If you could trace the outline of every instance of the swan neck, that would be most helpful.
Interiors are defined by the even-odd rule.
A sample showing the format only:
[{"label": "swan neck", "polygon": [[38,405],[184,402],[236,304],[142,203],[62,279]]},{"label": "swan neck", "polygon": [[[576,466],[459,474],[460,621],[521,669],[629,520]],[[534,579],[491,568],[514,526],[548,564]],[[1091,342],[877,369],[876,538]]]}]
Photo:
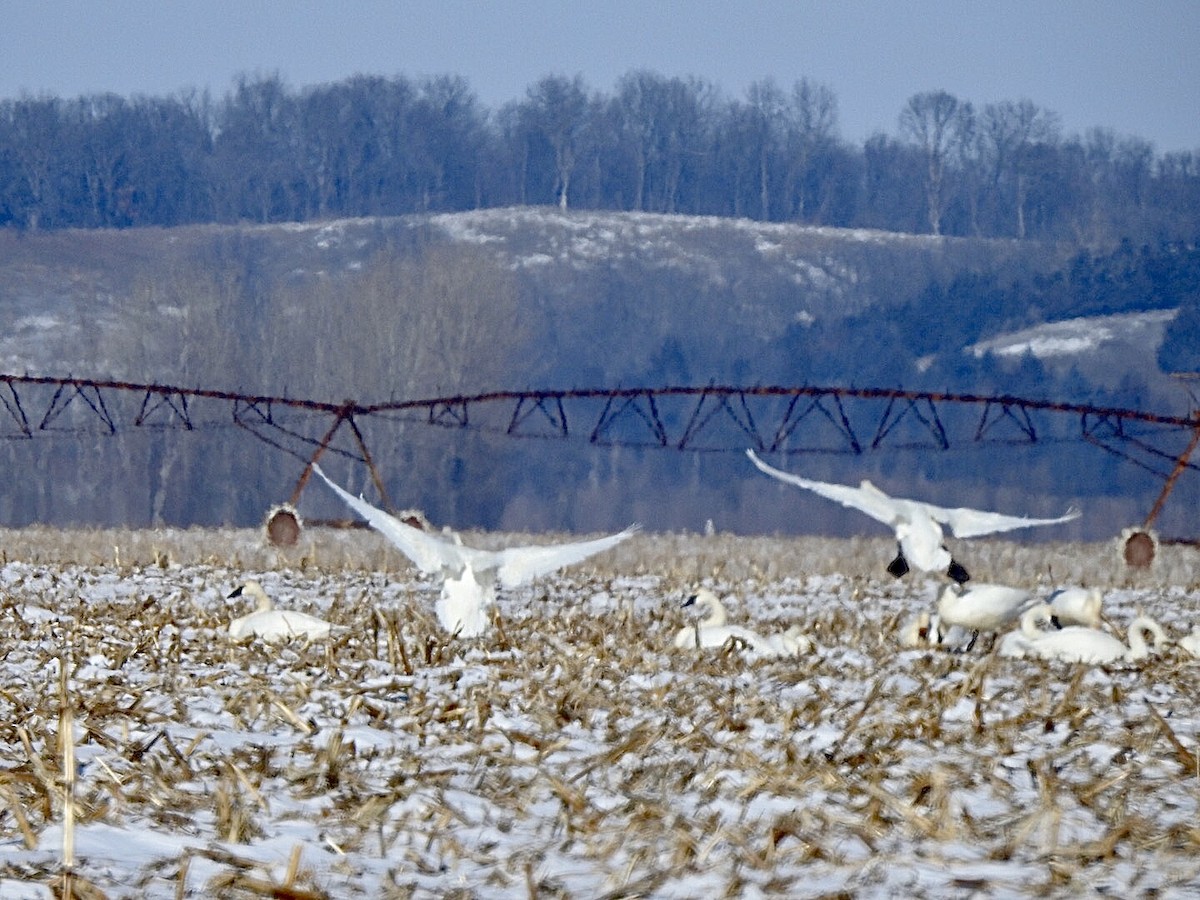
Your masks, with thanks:
[{"label": "swan neck", "polygon": [[1132,622],[1128,630],[1128,639],[1130,650],[1130,656],[1134,658],[1143,658],[1149,654],[1149,645],[1145,637],[1148,633],[1156,643],[1162,642],[1164,636],[1162,630],[1155,622],[1143,617],[1139,617]]},{"label": "swan neck", "polygon": [[701,627],[717,627],[725,625],[727,621],[727,613],[725,607],[717,597],[713,597],[707,600],[709,607],[709,615],[700,623]]}]

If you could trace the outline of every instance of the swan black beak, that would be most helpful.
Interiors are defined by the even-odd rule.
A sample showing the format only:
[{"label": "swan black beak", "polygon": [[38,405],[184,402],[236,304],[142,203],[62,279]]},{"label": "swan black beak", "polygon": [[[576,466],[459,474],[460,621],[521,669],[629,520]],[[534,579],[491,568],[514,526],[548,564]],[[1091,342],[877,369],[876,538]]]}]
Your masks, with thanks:
[{"label": "swan black beak", "polygon": [[227,595],[227,599],[238,597],[242,596],[243,590],[243,586],[237,586],[231,593]]},{"label": "swan black beak", "polygon": [[902,552],[900,552],[893,561],[888,564],[885,570],[896,578],[900,578],[908,572],[910,568]]},{"label": "swan black beak", "polygon": [[956,561],[952,559],[947,571],[948,576],[957,583],[961,585],[970,579],[970,575],[963,566]]}]

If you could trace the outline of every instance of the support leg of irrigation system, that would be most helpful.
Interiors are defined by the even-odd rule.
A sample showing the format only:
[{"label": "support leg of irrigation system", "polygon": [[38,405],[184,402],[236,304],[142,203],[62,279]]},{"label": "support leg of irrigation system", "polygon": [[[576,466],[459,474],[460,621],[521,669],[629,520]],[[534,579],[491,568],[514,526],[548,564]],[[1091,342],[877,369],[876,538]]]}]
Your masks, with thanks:
[{"label": "support leg of irrigation system", "polygon": [[343,423],[348,424],[374,483],[382,498],[384,508],[391,508],[383,481],[374,463],[363,436],[354,419],[354,412],[359,406],[348,399],[338,410],[333,423],[324,435],[300,476],[289,501],[269,512],[266,524],[267,541],[278,546],[291,546],[297,542],[302,528],[296,507],[312,472],[313,467],[328,446]]},{"label": "support leg of irrigation system", "polygon": [[1133,568],[1147,568],[1153,563],[1159,543],[1150,529],[1160,513],[1177,480],[1188,465],[1191,457],[1200,444],[1200,421],[1197,421],[1188,444],[1178,458],[1172,471],[1167,478],[1159,495],[1141,527],[1128,529],[1123,535],[1122,557],[1127,565]]}]

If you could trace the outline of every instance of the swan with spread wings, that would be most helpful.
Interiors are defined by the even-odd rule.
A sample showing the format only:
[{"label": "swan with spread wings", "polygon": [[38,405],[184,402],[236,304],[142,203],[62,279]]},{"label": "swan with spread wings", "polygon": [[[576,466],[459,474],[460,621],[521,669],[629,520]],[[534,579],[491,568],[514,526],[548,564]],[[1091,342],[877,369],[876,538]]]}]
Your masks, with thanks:
[{"label": "swan with spread wings", "polygon": [[859,487],[811,480],[775,468],[761,461],[753,450],[747,450],[748,457],[759,470],[779,480],[809,490],[844,506],[858,510],[892,528],[898,543],[898,554],[887,567],[888,572],[899,579],[910,570],[910,563],[923,571],[932,572],[945,571],[950,578],[961,584],[970,579],[966,569],[953,558],[943,541],[943,525],[957,538],[967,538],[1028,527],[1059,524],[1079,518],[1080,512],[1072,509],[1058,518],[1028,518],[966,508],[943,508],[919,501],[892,497],[864,479]]},{"label": "swan with spread wings", "polygon": [[611,548],[636,533],[640,527],[634,525],[618,533],[588,541],[508,548],[493,551],[465,546],[456,538],[429,533],[408,524],[342,489],[314,463],[313,469],[343,501],[405,554],[421,573],[440,576],[442,591],[436,606],[439,623],[450,633],[463,637],[476,637],[486,632],[489,625],[487,610],[494,603],[497,587],[512,589]]}]

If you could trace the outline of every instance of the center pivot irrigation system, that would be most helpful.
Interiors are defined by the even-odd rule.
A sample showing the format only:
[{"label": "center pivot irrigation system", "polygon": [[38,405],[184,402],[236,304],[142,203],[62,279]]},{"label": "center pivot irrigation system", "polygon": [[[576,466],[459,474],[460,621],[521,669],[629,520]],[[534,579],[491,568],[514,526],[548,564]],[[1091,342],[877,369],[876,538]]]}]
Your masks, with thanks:
[{"label": "center pivot irrigation system", "polygon": [[1200,411],[1171,416],[1134,409],[1046,401],[1028,398],[870,388],[799,386],[725,386],[505,391],[370,404],[349,400],[338,403],[195,388],[76,378],[0,375],[0,439],[23,440],[53,433],[115,433],[132,428],[191,430],[231,426],[244,429],[263,442],[306,463],[288,504],[280,508],[293,522],[267,527],[271,539],[287,543],[300,533],[294,510],[316,460],[327,451],[364,462],[387,506],[387,495],[365,435],[377,425],[400,424],[486,431],[518,438],[585,441],[594,445],[657,448],[696,452],[741,452],[749,446],[761,452],[862,454],[881,449],[948,450],[969,445],[1084,441],[1157,475],[1163,484],[1140,528],[1132,532],[1126,547],[1126,561],[1138,564],[1139,549],[1181,475],[1199,468],[1192,458],[1200,442]]}]

